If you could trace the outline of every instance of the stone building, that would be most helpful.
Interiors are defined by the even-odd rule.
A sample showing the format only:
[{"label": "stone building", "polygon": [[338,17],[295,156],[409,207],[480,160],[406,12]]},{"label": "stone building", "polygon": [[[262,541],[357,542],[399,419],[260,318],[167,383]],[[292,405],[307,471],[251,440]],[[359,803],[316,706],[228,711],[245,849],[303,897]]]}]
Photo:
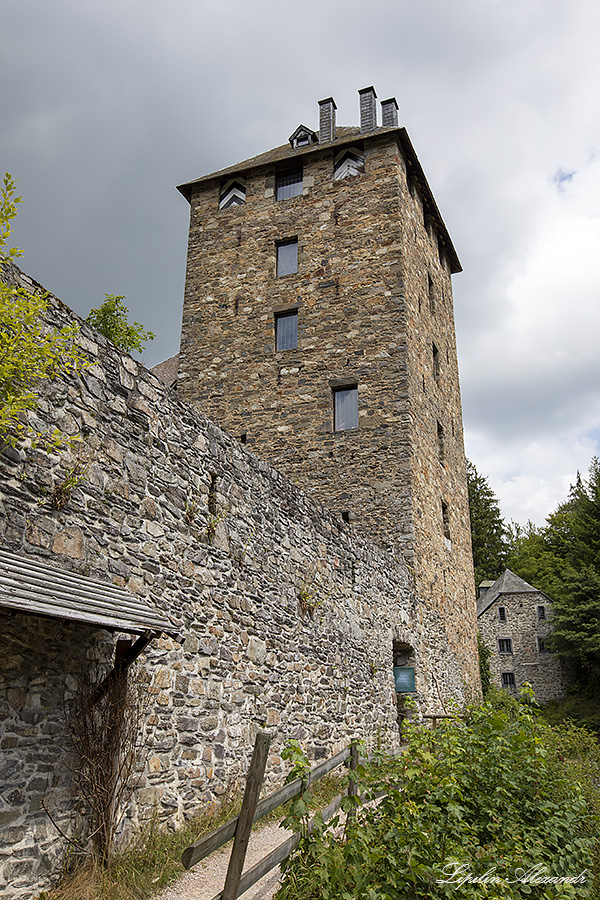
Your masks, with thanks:
[{"label": "stone building", "polygon": [[475,601],[451,277],[462,268],[406,130],[398,125],[398,107],[394,98],[382,102],[382,125],[377,125],[376,94],[372,87],[360,91],[360,127],[338,127],[333,97],[319,102],[319,132],[300,124],[285,145],[178,187],[190,204],[189,245],[177,390],[228,431],[341,516],[405,559],[414,573],[418,601],[436,610],[445,623],[449,641],[469,681],[474,684]]},{"label": "stone building", "polygon": [[483,641],[491,651],[490,665],[494,684],[515,695],[526,681],[532,685],[536,697],[541,703],[563,697],[570,680],[569,668],[561,658],[550,652],[547,643],[552,627],[552,602],[548,596],[507,569],[494,583],[481,587],[477,607],[478,624]]}]

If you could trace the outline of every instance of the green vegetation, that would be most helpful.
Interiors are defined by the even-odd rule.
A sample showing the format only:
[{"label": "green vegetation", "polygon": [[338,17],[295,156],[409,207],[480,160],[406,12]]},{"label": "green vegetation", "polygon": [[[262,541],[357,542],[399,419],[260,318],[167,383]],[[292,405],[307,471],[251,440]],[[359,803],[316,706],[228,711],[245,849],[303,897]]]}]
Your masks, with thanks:
[{"label": "green vegetation", "polygon": [[471,530],[476,587],[484,580],[496,580],[505,569],[509,547],[508,539],[509,535],[500,511],[498,501],[484,476],[480,475],[472,463],[467,460],[467,479],[471,525]]},{"label": "green vegetation", "polygon": [[109,294],[105,294],[105,299],[99,308],[92,308],[85,320],[99,331],[119,348],[127,352],[135,351],[142,352],[146,346],[144,342],[155,339],[155,333],[145,330],[139,322],[128,323],[128,310],[122,301],[126,297]]},{"label": "green vegetation", "polygon": [[489,692],[491,684],[491,673],[490,660],[492,653],[479,632],[477,637],[478,643],[478,647],[479,669],[483,695],[485,697]]},{"label": "green vegetation", "polygon": [[592,459],[587,480],[579,476],[568,497],[548,518],[545,527],[537,529],[530,525],[527,529],[516,534],[509,560],[510,568],[530,583],[546,592],[553,601],[553,650],[563,656],[574,658],[580,665],[583,678],[589,685],[600,681],[600,460]]},{"label": "green vegetation", "polygon": [[[47,295],[31,294],[23,288],[7,284],[0,273],[0,447],[14,446],[24,439],[50,447],[62,444],[62,437],[57,430],[49,431],[34,423],[29,414],[37,408],[39,401],[39,386],[44,380],[53,379],[68,369],[80,369],[83,360],[73,340],[79,329],[74,325],[59,330],[48,328],[43,319],[48,306]],[[0,266],[10,264],[21,253],[17,248],[6,249],[11,232],[11,222],[16,216],[21,198],[16,196],[16,182],[7,172],[0,193]]]},{"label": "green vegetation", "polygon": [[[299,849],[288,864],[276,900],[404,900],[450,898],[540,898],[600,896],[600,747],[590,734],[571,725],[555,730],[537,716],[532,706],[515,702],[501,692],[493,692],[483,705],[468,709],[464,720],[448,720],[435,731],[409,724],[407,751],[397,758],[381,758],[374,767],[358,769],[359,787],[366,800],[385,792],[379,804],[360,808],[355,819],[346,824],[346,841],[318,822],[311,834],[305,832]],[[543,877],[580,880],[580,884],[539,884]],[[298,825],[305,814],[300,806]]]}]

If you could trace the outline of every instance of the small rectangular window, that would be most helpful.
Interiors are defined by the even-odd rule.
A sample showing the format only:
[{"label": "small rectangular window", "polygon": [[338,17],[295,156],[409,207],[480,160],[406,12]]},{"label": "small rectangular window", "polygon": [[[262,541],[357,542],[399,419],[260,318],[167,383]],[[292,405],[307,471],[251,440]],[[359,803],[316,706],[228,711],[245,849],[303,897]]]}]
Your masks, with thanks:
[{"label": "small rectangular window", "polygon": [[504,622],[506,621],[506,609],[504,606],[500,606],[499,608],[498,606],[498,617],[499,621]]},{"label": "small rectangular window", "polygon": [[334,389],[334,431],[342,431],[356,429],[358,428],[358,386],[351,386],[342,388]]},{"label": "small rectangular window", "polygon": [[298,241],[296,239],[276,244],[277,258],[277,276],[279,277],[296,273],[298,269]]},{"label": "small rectangular window", "polygon": [[503,688],[515,688],[516,684],[514,672],[502,672],[501,675]]},{"label": "small rectangular window", "polygon": [[298,343],[298,312],[295,310],[287,313],[277,314],[275,318],[276,348],[277,351],[297,349]]},{"label": "small rectangular window", "polygon": [[537,639],[538,651],[540,653],[547,653],[550,651],[549,650],[546,643],[546,639],[538,637]]},{"label": "small rectangular window", "polygon": [[538,621],[542,621],[546,619],[546,609],[544,605],[538,605],[537,608],[537,613]]},{"label": "small rectangular window", "polygon": [[438,420],[437,425],[437,430],[438,450],[439,460],[440,464],[444,465],[445,459],[444,432],[442,424]]},{"label": "small rectangular window", "polygon": [[512,639],[508,638],[498,638],[498,653],[511,654],[513,653],[512,644]]},{"label": "small rectangular window", "polygon": [[440,375],[440,355],[437,347],[434,342],[432,345],[432,361],[433,375],[436,381],[439,381]]},{"label": "small rectangular window", "polygon": [[450,517],[448,504],[441,500],[441,505],[443,529],[444,538],[446,545],[447,549],[451,549]]},{"label": "small rectangular window", "polygon": [[435,295],[434,284],[430,274],[428,276],[428,290],[429,308],[432,315],[435,311]]},{"label": "small rectangular window", "polygon": [[276,180],[276,199],[281,200],[291,198],[303,194],[303,171],[301,167],[300,168],[291,170],[286,170],[277,173]]}]

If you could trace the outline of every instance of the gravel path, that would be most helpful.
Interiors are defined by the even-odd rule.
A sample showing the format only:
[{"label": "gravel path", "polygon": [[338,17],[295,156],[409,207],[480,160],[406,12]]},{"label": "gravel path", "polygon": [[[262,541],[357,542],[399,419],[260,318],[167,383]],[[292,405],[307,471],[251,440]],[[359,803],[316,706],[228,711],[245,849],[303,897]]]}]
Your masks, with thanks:
[{"label": "gravel path", "polygon": [[[212,900],[223,888],[231,851],[232,841],[205,860],[198,863],[178,880],[157,895],[157,900]],[[291,833],[274,823],[253,831],[250,837],[244,871],[250,868],[287,839]],[[280,871],[278,866],[266,875],[250,889],[242,895],[243,900],[271,900],[279,884]]]}]

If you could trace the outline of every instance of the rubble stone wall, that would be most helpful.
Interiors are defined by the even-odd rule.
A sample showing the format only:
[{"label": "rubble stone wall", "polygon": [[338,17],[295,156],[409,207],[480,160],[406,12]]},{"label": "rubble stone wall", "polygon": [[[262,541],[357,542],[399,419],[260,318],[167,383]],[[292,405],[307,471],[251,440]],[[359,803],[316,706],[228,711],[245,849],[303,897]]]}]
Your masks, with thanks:
[{"label": "rubble stone wall", "polygon": [[[299,738],[313,760],[332,754],[356,736],[373,745],[393,746],[398,740],[392,646],[397,640],[414,648],[417,696],[427,712],[439,711],[441,698],[464,695],[463,675],[436,613],[416,602],[410,574],[401,558],[372,545],[359,531],[328,510],[162,385],[153,375],[82,322],[79,340],[91,363],[81,374],[46,384],[38,412],[39,422],[84,439],[56,453],[28,447],[6,451],[0,458],[0,534],[4,549],[126,587],[168,613],[179,627],[180,642],[164,637],[152,644],[142,660],[153,702],[148,721],[149,761],[128,817],[132,826],[156,810],[161,820],[173,827],[221,795],[246,772],[254,735],[264,728],[274,733],[267,773],[272,784],[285,776],[280,751],[286,738]],[[0,857],[0,884],[4,897],[26,897],[56,873],[65,844],[52,831],[40,802],[42,792],[57,822],[68,825],[69,785],[65,756],[68,743],[62,710],[65,692],[75,690],[89,650],[106,654],[107,632],[21,615],[7,618],[0,650],[0,820],[5,829]],[[73,313],[50,296],[49,322],[59,326],[73,320]],[[64,506],[55,510],[57,491],[76,470],[81,475]],[[21,274],[17,277],[32,290],[37,286]]]}]

